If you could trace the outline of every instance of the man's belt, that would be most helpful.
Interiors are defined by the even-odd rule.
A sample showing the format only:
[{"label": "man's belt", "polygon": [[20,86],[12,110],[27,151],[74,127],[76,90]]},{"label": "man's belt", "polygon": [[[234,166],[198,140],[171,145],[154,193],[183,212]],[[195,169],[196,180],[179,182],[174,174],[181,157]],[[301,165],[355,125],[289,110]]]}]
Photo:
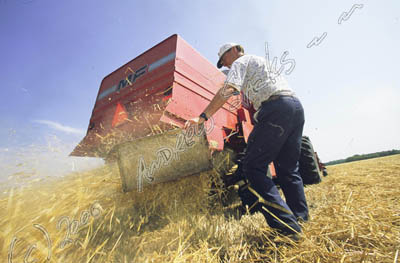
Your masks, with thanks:
[{"label": "man's belt", "polygon": [[273,95],[269,97],[265,102],[267,102],[279,99],[282,95]]},{"label": "man's belt", "polygon": [[265,103],[276,100],[282,97],[296,97],[293,95],[273,95],[271,96],[266,100],[261,103]]}]

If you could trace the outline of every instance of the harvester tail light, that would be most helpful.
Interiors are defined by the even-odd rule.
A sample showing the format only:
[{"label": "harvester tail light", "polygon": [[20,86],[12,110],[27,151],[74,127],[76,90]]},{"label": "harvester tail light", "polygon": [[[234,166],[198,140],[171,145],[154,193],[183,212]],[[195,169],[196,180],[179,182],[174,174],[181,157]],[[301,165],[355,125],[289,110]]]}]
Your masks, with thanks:
[{"label": "harvester tail light", "polygon": [[166,101],[172,97],[172,92],[173,86],[170,86],[161,93],[165,96],[162,99],[162,101]]},{"label": "harvester tail light", "polygon": [[121,124],[125,122],[128,118],[128,115],[124,107],[124,106],[119,103],[118,102],[114,116],[112,122],[112,127],[116,127],[116,126]]}]

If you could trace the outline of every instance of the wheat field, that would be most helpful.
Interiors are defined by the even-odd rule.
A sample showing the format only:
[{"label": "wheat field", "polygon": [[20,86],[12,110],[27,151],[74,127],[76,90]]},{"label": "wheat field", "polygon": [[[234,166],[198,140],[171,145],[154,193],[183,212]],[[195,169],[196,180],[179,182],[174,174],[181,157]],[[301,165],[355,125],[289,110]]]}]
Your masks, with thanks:
[{"label": "wheat field", "polygon": [[31,181],[22,186],[5,190],[0,198],[0,262],[7,262],[121,262],[355,262],[399,262],[400,238],[400,155],[343,164],[328,167],[329,175],[319,184],[306,187],[306,194],[310,209],[311,220],[303,225],[304,233],[297,243],[275,233],[267,225],[261,214],[239,216],[234,207],[223,208],[216,202],[210,210],[208,190],[210,172],[187,177],[177,182],[153,185],[140,193],[134,191],[123,194],[118,171],[115,166],[105,166],[88,172],[74,173],[59,179]]}]

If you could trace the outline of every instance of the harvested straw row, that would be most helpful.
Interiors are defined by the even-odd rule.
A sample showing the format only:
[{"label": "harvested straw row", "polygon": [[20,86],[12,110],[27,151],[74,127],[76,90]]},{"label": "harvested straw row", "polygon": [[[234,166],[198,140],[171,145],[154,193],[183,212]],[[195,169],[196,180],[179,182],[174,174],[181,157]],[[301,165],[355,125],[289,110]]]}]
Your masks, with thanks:
[{"label": "harvested straw row", "polygon": [[[141,193],[134,192],[122,193],[116,167],[106,166],[89,172],[73,174],[63,179],[41,184],[35,183],[23,188],[9,189],[0,201],[1,256],[3,261],[9,256],[12,247],[13,262],[36,259],[44,261],[50,255],[50,262],[335,262],[397,262],[400,246],[400,155],[327,167],[330,173],[321,184],[307,187],[306,192],[310,208],[311,220],[303,225],[304,233],[300,242],[294,243],[286,238],[275,234],[266,224],[262,214],[244,215],[239,219],[231,214],[219,206],[210,213],[208,198],[209,178],[213,172],[187,177],[179,181],[150,186]],[[38,224],[46,230],[51,241],[50,249],[44,233],[33,225]]]}]

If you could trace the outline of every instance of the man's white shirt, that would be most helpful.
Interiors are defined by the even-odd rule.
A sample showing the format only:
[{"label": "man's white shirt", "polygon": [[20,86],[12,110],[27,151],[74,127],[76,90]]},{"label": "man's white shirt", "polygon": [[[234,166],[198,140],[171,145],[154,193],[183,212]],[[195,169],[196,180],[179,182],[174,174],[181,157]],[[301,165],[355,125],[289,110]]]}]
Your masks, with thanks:
[{"label": "man's white shirt", "polygon": [[234,61],[228,73],[225,83],[233,87],[242,93],[242,99],[248,100],[253,105],[254,109],[258,111],[262,102],[266,101],[270,96],[277,95],[296,95],[289,86],[285,78],[272,69],[269,63],[265,58],[253,55],[243,55]]}]

